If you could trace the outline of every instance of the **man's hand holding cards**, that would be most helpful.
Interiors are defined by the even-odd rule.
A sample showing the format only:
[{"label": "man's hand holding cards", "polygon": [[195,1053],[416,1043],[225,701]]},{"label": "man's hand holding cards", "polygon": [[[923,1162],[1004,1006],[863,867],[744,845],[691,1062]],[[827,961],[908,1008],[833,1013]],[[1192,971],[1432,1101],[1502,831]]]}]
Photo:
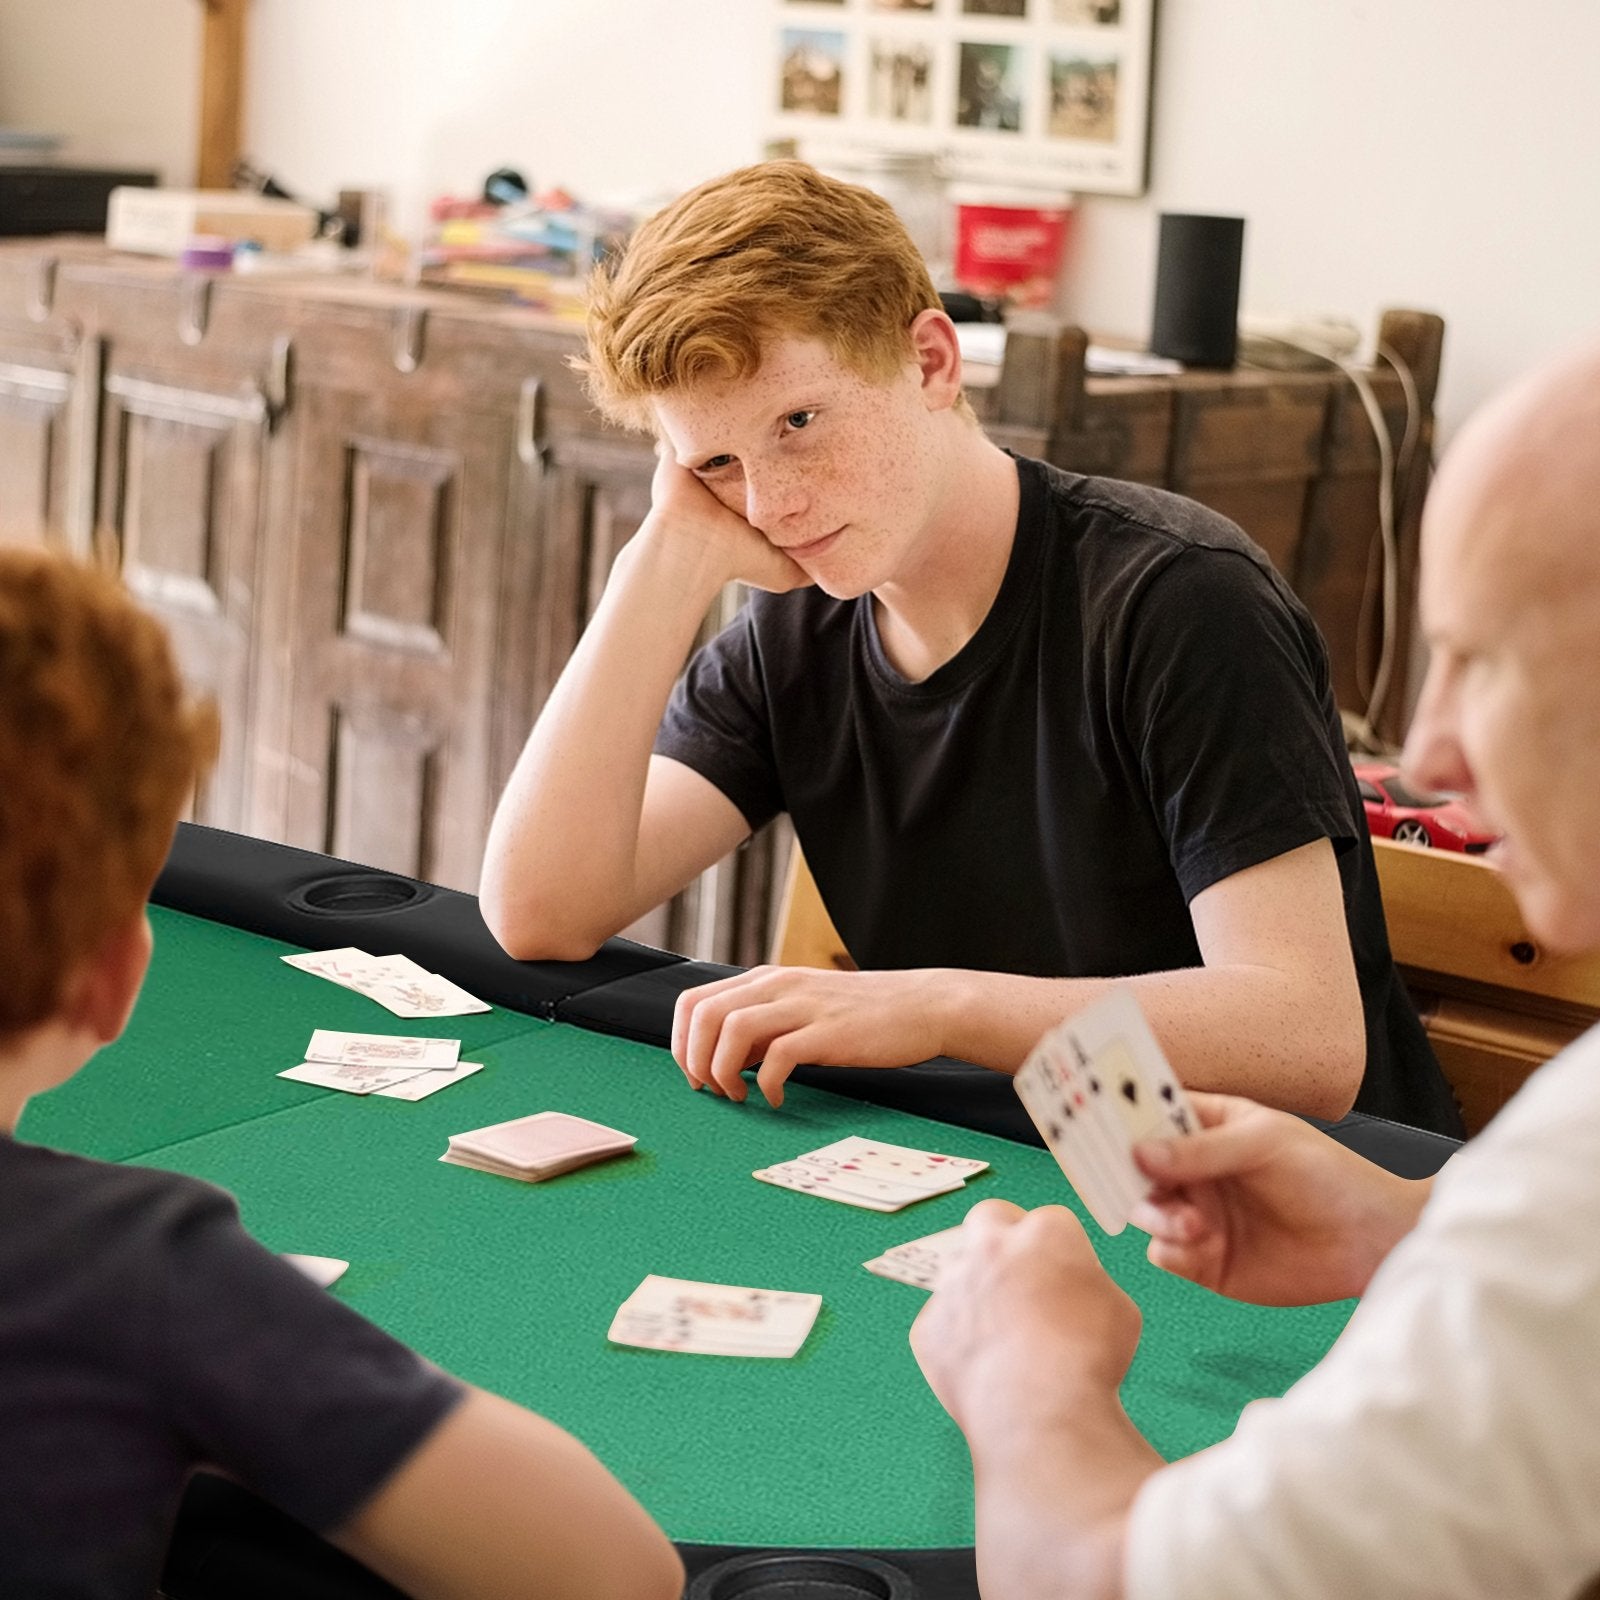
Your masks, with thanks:
[{"label": "man's hand holding cards", "polygon": [[1147,1138],[1193,1133],[1200,1123],[1130,991],[1121,988],[1052,1029],[1037,1044],[1015,1079],[1017,1093],[1061,1168],[1096,1221],[1110,1235],[1122,1232],[1133,1209],[1153,1188],[1132,1159],[1132,1146]]}]

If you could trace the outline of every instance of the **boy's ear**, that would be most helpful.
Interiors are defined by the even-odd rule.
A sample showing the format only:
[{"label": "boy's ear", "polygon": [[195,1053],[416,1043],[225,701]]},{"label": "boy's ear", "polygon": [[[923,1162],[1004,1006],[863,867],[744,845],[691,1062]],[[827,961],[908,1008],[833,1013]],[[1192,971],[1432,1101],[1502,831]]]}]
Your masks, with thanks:
[{"label": "boy's ear", "polygon": [[954,324],[943,310],[929,308],[919,313],[910,326],[914,358],[920,371],[923,397],[930,410],[946,409],[955,403],[962,390],[962,369],[959,343]]},{"label": "boy's ear", "polygon": [[126,1025],[148,969],[154,941],[143,906],[138,913],[105,939],[95,954],[79,971],[77,982],[70,988],[66,1020],[72,1026],[86,1031],[102,1046],[117,1039]]}]

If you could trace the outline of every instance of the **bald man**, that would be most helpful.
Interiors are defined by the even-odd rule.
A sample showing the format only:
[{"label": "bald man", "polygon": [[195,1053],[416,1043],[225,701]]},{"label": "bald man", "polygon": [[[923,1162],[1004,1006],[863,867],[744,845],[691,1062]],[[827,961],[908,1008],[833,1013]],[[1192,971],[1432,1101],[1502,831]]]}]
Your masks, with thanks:
[{"label": "bald man", "polygon": [[[1155,1263],[1232,1298],[1281,1305],[1362,1297],[1349,1326],[1325,1360],[1282,1398],[1249,1406],[1230,1440],[1166,1466],[1122,1412],[1117,1390],[1138,1343],[1139,1312],[1108,1278],[1070,1212],[983,1202],[967,1216],[965,1253],[914,1324],[912,1344],[929,1382],[968,1438],[975,1470],[979,1568],[986,1600],[1127,1596],[1142,1600],[1316,1600],[1371,1594],[1390,1600],[1569,1600],[1600,1574],[1600,1027],[1539,1070],[1490,1127],[1427,1182],[1395,1179],[1296,1120],[1236,1098],[1196,1095],[1203,1132],[1140,1147],[1141,1167],[1161,1187],[1136,1215]],[[1556,950],[1600,949],[1600,347],[1531,375],[1462,430],[1429,497],[1424,525],[1421,605],[1431,664],[1405,757],[1417,784],[1460,791],[1485,828],[1508,836],[1496,854],[1532,931]]]}]

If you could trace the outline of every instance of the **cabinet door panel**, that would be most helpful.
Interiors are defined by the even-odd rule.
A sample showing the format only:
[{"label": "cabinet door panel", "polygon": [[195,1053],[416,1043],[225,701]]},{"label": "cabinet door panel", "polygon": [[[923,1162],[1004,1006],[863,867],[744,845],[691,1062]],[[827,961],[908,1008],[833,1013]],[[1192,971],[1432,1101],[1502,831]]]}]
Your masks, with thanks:
[{"label": "cabinet door panel", "polygon": [[493,798],[489,762],[511,430],[508,417],[466,414],[430,405],[427,390],[398,391],[392,385],[375,393],[306,388],[297,397],[298,454],[292,499],[296,563],[288,576],[289,684],[283,732],[286,834],[290,842],[459,888],[474,889]]},{"label": "cabinet door panel", "polygon": [[131,591],[166,624],[190,688],[215,698],[222,716],[222,744],[217,768],[197,795],[193,816],[203,823],[233,829],[245,827],[253,732],[252,678],[263,463],[267,432],[264,408],[252,400],[113,374],[107,378],[99,542],[109,556],[114,556]]},{"label": "cabinet door panel", "polygon": [[98,407],[98,342],[45,338],[12,349],[11,341],[0,336],[0,542],[52,547],[83,557],[89,553],[94,463],[94,421]]}]

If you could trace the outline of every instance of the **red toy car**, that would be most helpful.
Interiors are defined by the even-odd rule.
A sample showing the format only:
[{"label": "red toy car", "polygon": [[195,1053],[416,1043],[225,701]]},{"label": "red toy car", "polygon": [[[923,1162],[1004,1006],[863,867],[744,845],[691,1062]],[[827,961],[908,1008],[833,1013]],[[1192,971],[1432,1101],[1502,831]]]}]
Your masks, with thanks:
[{"label": "red toy car", "polygon": [[1477,829],[1465,807],[1449,796],[1411,790],[1402,781],[1393,763],[1355,762],[1353,768],[1365,808],[1370,834],[1375,838],[1391,838],[1398,842],[1477,854],[1483,854],[1498,836]]}]

